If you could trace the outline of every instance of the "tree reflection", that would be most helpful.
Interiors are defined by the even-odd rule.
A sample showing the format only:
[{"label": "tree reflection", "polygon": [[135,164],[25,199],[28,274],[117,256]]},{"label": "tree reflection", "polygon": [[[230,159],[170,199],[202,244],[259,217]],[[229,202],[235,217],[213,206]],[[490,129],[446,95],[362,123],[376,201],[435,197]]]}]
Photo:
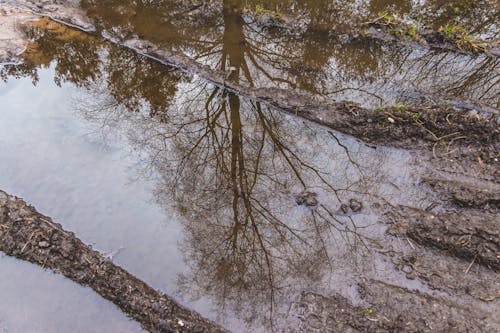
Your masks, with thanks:
[{"label": "tree reflection", "polygon": [[[409,1],[369,0],[359,2],[333,1],[269,1],[264,4],[258,1],[206,1],[201,7],[187,4],[182,1],[111,1],[107,2],[86,0],[81,5],[102,27],[120,38],[139,37],[150,41],[163,48],[188,54],[194,59],[217,69],[223,67],[220,63],[232,49],[243,49],[242,56],[244,60],[240,79],[258,87],[277,87],[302,90],[336,99],[356,102],[368,107],[374,107],[402,102],[409,94],[427,93],[455,99],[470,99],[498,106],[498,82],[491,77],[498,75],[498,71],[490,71],[496,60],[485,57],[470,57],[453,53],[415,50],[415,46],[409,47],[358,37],[348,37],[359,33],[362,24],[383,10],[419,19],[430,16],[431,24],[442,25],[455,20],[463,21],[472,30],[488,30],[494,14],[492,1],[467,2],[453,1],[444,5],[440,0],[417,3]],[[284,14],[290,12],[302,18],[303,25],[295,35],[279,29],[256,24],[245,13],[245,8],[255,9],[257,5]],[[445,12],[435,8],[448,8]],[[449,74],[459,71],[460,75]]]},{"label": "tree reflection", "polygon": [[[183,278],[183,285],[204,295],[209,295],[219,303],[221,311],[227,306],[241,310],[241,316],[249,320],[262,320],[261,306],[266,304],[268,323],[272,326],[275,307],[287,294],[283,291],[287,283],[310,284],[321,279],[326,270],[331,269],[332,241],[342,239],[354,250],[362,240],[353,219],[336,212],[340,203],[349,199],[343,195],[347,187],[363,181],[361,169],[356,165],[349,183],[336,184],[327,166],[314,162],[315,151],[297,147],[287,119],[257,102],[246,100],[221,88],[213,87],[120,48],[109,47],[89,37],[48,22],[31,28],[33,39],[23,65],[7,67],[2,72],[4,76],[29,76],[35,79],[38,68],[54,66],[56,84],[71,83],[88,91],[94,98],[79,101],[79,108],[85,118],[99,124],[101,128],[120,126],[128,122],[137,149],[147,155],[147,163],[159,177],[156,198],[161,205],[174,207],[182,218],[186,232],[186,241],[182,244],[190,270]],[[226,31],[219,64],[221,70],[226,71],[230,80],[244,79],[253,84],[253,73],[249,68],[254,51],[245,41],[241,17],[229,9],[224,16]],[[313,208],[298,207],[293,196],[307,189],[318,189],[321,193],[320,204]],[[343,148],[338,154],[347,166],[354,160],[346,160]],[[230,43],[238,43],[242,47],[235,47]]]},{"label": "tree reflection", "polygon": [[[351,196],[374,195],[365,171],[351,155],[351,151],[332,135],[327,144],[334,153],[325,158],[325,153],[319,154],[314,131],[307,131],[307,126],[273,111],[261,103],[247,99],[131,53],[125,49],[107,46],[96,40],[57,26],[32,29],[34,41],[26,54],[25,65],[3,67],[1,77],[27,76],[37,81],[37,69],[54,64],[56,83],[69,82],[87,90],[93,98],[79,101],[83,117],[103,127],[125,126],[133,144],[157,179],[156,200],[162,206],[175,209],[184,225],[186,236],[181,245],[190,269],[181,279],[181,285],[195,294],[209,296],[218,303],[220,312],[229,307],[249,321],[266,319],[272,329],[277,305],[296,291],[320,282],[326,273],[336,267],[332,259],[336,253],[354,253],[361,248],[365,239],[354,216],[338,210],[340,204],[347,204]],[[176,49],[176,39],[197,50],[196,56],[209,59],[211,65],[227,74],[227,80],[244,81],[253,86],[258,86],[262,77],[277,84],[305,89],[319,93],[328,93],[332,62],[339,79],[337,89],[350,89],[346,82],[361,82],[357,89],[376,81],[385,73],[394,74],[406,61],[407,53],[400,52],[398,57],[384,57],[384,46],[377,43],[358,45],[354,42],[342,43],[340,37],[322,36],[309,31],[304,42],[300,38],[282,39],[270,48],[269,35],[245,21],[237,4],[224,2],[220,25],[185,40],[188,28],[177,29],[175,39],[164,39],[155,27],[162,20],[156,16],[138,32],[145,34],[156,31],[156,38]],[[314,207],[298,207],[293,196],[305,190],[313,190],[319,193],[319,204]],[[133,18],[142,5],[154,12],[159,10],[158,4],[149,8],[145,3],[110,2],[109,8],[123,6],[122,11]],[[339,42],[316,53],[325,37]],[[369,165],[374,179],[381,166]],[[131,24],[146,24],[137,18],[125,21]],[[300,63],[306,69],[294,72]],[[435,60],[422,58],[420,64]],[[418,71],[425,74],[426,64]]]},{"label": "tree reflection", "polygon": [[20,77],[26,76],[31,77],[35,85],[39,80],[37,72],[37,68],[48,68],[53,62],[57,74],[54,79],[59,86],[63,82],[70,82],[81,87],[85,87],[95,81],[97,77],[101,76],[99,65],[100,63],[98,51],[102,44],[95,39],[90,37],[83,33],[70,29],[46,19],[42,19],[25,27],[26,33],[34,42],[28,44],[27,50],[23,53],[23,64],[14,66],[6,66],[2,68],[1,73],[3,79],[6,80],[9,76]]},{"label": "tree reflection", "polygon": [[[135,142],[146,147],[149,156],[154,156],[153,168],[159,171],[161,178],[157,193],[158,201],[163,204],[172,202],[183,218],[187,232],[187,241],[182,244],[191,271],[182,278],[185,289],[198,289],[201,294],[213,296],[222,308],[229,304],[232,309],[241,309],[240,314],[249,320],[262,316],[262,304],[268,304],[267,317],[272,327],[274,307],[280,302],[276,298],[286,297],[282,291],[288,281],[317,282],[329,266],[332,239],[343,237],[355,249],[361,238],[351,217],[341,217],[327,204],[297,212],[292,194],[313,187],[321,187],[324,191],[333,195],[335,202],[342,201],[339,190],[319,167],[296,152],[292,137],[283,134],[284,120],[258,102],[247,100],[220,88],[197,82],[186,98],[180,102],[170,122],[157,127]],[[228,79],[238,81],[241,77],[253,85],[249,63],[253,63],[252,48],[245,40],[241,18],[230,7],[224,10],[224,41],[218,64],[222,70],[228,73]],[[172,146],[166,153],[165,144],[151,145],[155,137],[171,142]]]},{"label": "tree reflection", "polygon": [[127,110],[136,112],[147,106],[152,115],[157,115],[166,119],[168,115],[164,113],[172,102],[177,90],[177,84],[188,76],[143,57],[135,55],[129,51],[122,48],[113,47],[90,35],[71,29],[47,19],[43,19],[27,26],[26,31],[32,40],[23,56],[23,63],[15,66],[8,65],[0,69],[0,77],[5,81],[10,77],[30,77],[35,85],[39,81],[38,68],[48,68],[53,64],[55,73],[54,80],[56,84],[60,85],[64,82],[72,83],[78,87],[95,90],[96,86],[105,87],[105,93],[110,95],[113,101],[109,108],[118,105],[126,106]]},{"label": "tree reflection", "polygon": [[[364,241],[352,217],[336,211],[340,204],[349,200],[345,193],[356,193],[355,185],[364,181],[362,168],[353,160],[344,146],[338,152],[339,161],[315,162],[315,151],[295,144],[297,125],[290,125],[291,120],[252,100],[243,100],[235,94],[189,77],[120,48],[110,47],[88,36],[47,21],[29,28],[34,41],[29,45],[24,64],[2,68],[2,78],[27,76],[37,81],[37,70],[53,65],[56,84],[71,83],[88,91],[94,97],[78,101],[82,116],[104,128],[129,126],[130,138],[146,158],[145,162],[158,177],[156,197],[159,204],[174,207],[182,219],[187,237],[181,245],[191,270],[181,278],[182,285],[193,292],[212,297],[220,306],[220,311],[229,306],[247,320],[261,320],[266,316],[268,325],[273,325],[275,307],[289,295],[286,291],[290,283],[300,286],[320,281],[324,273],[333,267],[330,259],[336,248],[331,242],[343,239],[352,252]],[[241,78],[253,84],[253,73],[249,68],[253,54],[243,34],[241,17],[229,8],[224,15],[225,36],[218,66],[228,73],[228,79],[237,81]],[[307,189],[320,191],[320,203],[313,208],[298,207],[293,196]],[[337,184],[337,174],[332,176],[330,162],[351,175]],[[268,307],[262,315],[262,304]]]}]

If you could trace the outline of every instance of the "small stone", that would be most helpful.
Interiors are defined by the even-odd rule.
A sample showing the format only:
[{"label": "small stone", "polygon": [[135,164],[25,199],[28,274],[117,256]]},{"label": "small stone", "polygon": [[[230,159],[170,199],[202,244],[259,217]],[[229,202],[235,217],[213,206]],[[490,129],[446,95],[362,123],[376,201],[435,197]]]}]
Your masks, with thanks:
[{"label": "small stone", "polygon": [[405,262],[413,264],[412,265],[416,263],[417,262],[417,258],[415,256],[411,255],[407,256],[405,256],[401,259]]},{"label": "small stone", "polygon": [[393,118],[389,117],[387,118],[390,123],[395,123],[395,120]]},{"label": "small stone", "polygon": [[50,245],[50,243],[46,241],[41,241],[38,243],[38,247],[43,248],[48,248]]},{"label": "small stone", "polygon": [[353,212],[358,212],[362,210],[363,206],[361,202],[356,200],[357,199],[350,199],[349,202],[349,206]]},{"label": "small stone", "polygon": [[405,273],[411,273],[413,271],[413,267],[409,265],[405,265],[400,269]]},{"label": "small stone", "polygon": [[345,204],[341,204],[340,209],[342,213],[347,214],[349,211],[349,206]]}]

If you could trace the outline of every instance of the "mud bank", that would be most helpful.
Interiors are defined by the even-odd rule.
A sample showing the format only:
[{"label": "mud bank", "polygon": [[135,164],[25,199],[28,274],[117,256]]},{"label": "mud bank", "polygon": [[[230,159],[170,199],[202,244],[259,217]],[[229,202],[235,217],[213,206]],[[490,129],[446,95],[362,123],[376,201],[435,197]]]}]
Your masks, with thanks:
[{"label": "mud bank", "polygon": [[[435,31],[427,27],[418,27],[412,24],[407,24],[398,20],[393,20],[382,17],[371,22],[367,23],[367,28],[363,35],[373,38],[404,43],[412,42],[424,45],[434,49],[465,53],[477,54],[482,53],[494,58],[500,56],[500,40],[482,40],[468,35],[466,31],[456,27],[447,27],[451,31],[448,33],[441,31]],[[456,33],[451,30],[459,30],[461,33]]]},{"label": "mud bank", "polygon": [[311,293],[303,293],[298,301],[291,307],[290,316],[297,319],[299,327],[289,327],[285,332],[405,332],[488,332],[491,328],[485,327],[480,314],[474,313],[468,313],[468,309],[460,309],[449,303],[440,299],[378,281],[371,280],[360,283],[358,287],[366,306],[353,306],[351,302],[339,295],[327,296]]},{"label": "mud bank", "polygon": [[226,332],[224,329],[209,321],[204,319],[199,315],[179,305],[173,300],[150,287],[80,241],[73,233],[63,230],[61,226],[55,223],[49,218],[40,214],[33,208],[20,199],[0,191],[0,250],[8,255],[37,264],[45,268],[51,269],[80,284],[91,288],[104,298],[114,303],[128,315],[139,322],[147,330],[153,332]]},{"label": "mud bank", "polygon": [[[484,54],[490,57],[495,58],[500,56],[500,40],[496,39],[486,40],[475,38],[470,35],[464,30],[457,27],[448,27],[449,30],[454,29],[449,33],[434,30],[429,27],[406,23],[395,16],[385,15],[364,24],[364,29],[360,29],[360,33],[350,33],[350,38],[357,39],[367,38],[404,44],[411,43],[419,44],[426,47],[436,50],[449,51],[466,54]],[[244,14],[249,20],[266,29],[277,29],[283,32],[294,34],[302,33],[307,29],[319,32],[328,33],[335,32],[335,28],[326,26],[322,24],[315,25],[300,16],[285,15],[268,11],[261,12],[248,8],[244,10]]]},{"label": "mud bank", "polygon": [[485,265],[486,267],[495,271],[500,271],[500,233],[498,229],[498,220],[491,215],[475,211],[462,211],[459,213],[452,212],[448,213],[436,214],[414,209],[403,209],[400,216],[392,221],[395,227],[390,233],[408,236],[416,242],[421,245],[433,247],[448,252],[450,255],[459,257]]}]

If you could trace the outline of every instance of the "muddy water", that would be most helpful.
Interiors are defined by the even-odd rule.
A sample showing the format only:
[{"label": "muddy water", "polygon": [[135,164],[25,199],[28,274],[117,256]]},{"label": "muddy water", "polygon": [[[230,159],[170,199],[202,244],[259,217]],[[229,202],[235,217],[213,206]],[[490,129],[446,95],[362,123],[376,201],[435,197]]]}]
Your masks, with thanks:
[{"label": "muddy water", "polygon": [[[316,23],[320,26],[326,27],[345,32],[359,28],[363,23],[382,13],[392,13],[408,19],[424,23],[436,29],[449,24],[455,24],[459,22],[467,27],[471,32],[491,36],[498,36],[498,3],[491,0],[470,1],[456,0],[374,0],[348,1],[329,1],[325,0],[293,1],[271,0],[264,3],[260,1],[245,1],[246,8],[259,6],[265,10],[273,11],[277,13],[307,15],[309,21]],[[232,1],[224,1],[228,4]]]},{"label": "muddy water", "polygon": [[[493,0],[467,1],[459,0],[446,1],[442,0],[403,1],[391,0],[333,1],[323,0],[295,1],[272,0],[263,2],[254,0],[242,1],[232,0],[210,1],[204,1],[205,6],[193,5],[185,1],[158,1],[154,2],[110,1],[105,5],[99,2],[85,0],[81,2],[81,7],[87,9],[89,14],[99,18],[104,26],[129,29],[136,29],[137,33],[156,38],[156,41],[165,41],[174,37],[187,43],[191,40],[186,37],[190,26],[196,25],[210,29],[205,23],[189,19],[198,15],[203,11],[207,14],[215,14],[203,16],[208,20],[221,20],[217,15],[224,9],[235,9],[254,10],[263,14],[300,16],[307,27],[328,29],[334,32],[350,32],[358,30],[367,21],[383,13],[391,13],[411,20],[420,22],[437,29],[446,25],[462,24],[472,33],[493,37],[498,36],[498,18],[499,12],[498,3]],[[176,27],[178,23],[183,24],[180,28]]]},{"label": "muddy water", "polygon": [[[233,73],[233,78],[258,87],[280,87],[316,93],[333,99],[353,101],[374,108],[383,105],[413,102],[422,95],[459,100],[473,100],[499,107],[499,60],[483,56],[468,56],[451,52],[435,51],[410,43],[404,45],[379,41],[359,36],[363,23],[378,16],[380,12],[396,13],[410,21],[422,22],[435,28],[459,22],[476,35],[498,36],[498,10],[496,1],[297,1],[255,2],[215,1],[201,7],[183,5],[179,2],[157,2],[153,4],[129,1],[117,1],[104,4],[92,1],[83,1],[81,5],[97,23],[98,28],[119,39],[137,37],[148,40],[168,50],[177,50],[215,69]],[[292,15],[295,19],[292,24],[293,34],[275,27],[271,18],[254,23],[254,15]],[[253,16],[245,14],[245,9],[252,10]]]},{"label": "muddy water", "polygon": [[113,304],[104,300],[90,289],[81,287],[67,280],[63,277],[44,270],[38,266],[18,261],[10,257],[0,256],[0,293],[2,297],[0,304],[0,332],[4,333],[19,332],[122,332],[144,332],[137,323],[130,320]]},{"label": "muddy water", "polygon": [[[359,304],[355,278],[361,276],[383,279],[394,284],[429,291],[418,282],[407,280],[378,251],[391,242],[384,234],[384,227],[377,224],[378,210],[385,205],[404,205],[426,208],[434,199],[418,185],[420,171],[409,151],[371,147],[356,140],[270,109],[265,105],[229,93],[203,81],[55,24],[31,30],[34,41],[29,45],[22,65],[1,67],[0,74],[5,81],[0,84],[2,163],[0,167],[0,187],[20,196],[88,243],[137,276],[191,308],[235,331],[267,331],[288,325],[288,309],[303,291],[336,292]],[[316,200],[312,207],[298,204],[297,196],[306,192]],[[56,285],[40,295],[50,299]],[[29,304],[22,304],[33,312],[37,310]]]}]

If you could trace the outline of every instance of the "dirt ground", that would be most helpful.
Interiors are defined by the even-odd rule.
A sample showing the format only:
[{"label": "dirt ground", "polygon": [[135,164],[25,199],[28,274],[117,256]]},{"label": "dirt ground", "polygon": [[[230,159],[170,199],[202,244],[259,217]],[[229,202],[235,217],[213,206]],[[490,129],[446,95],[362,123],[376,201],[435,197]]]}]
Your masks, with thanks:
[{"label": "dirt ground", "polygon": [[[160,48],[146,40],[121,38],[104,34],[105,39],[187,72],[197,75],[217,85],[270,105],[281,111],[302,117],[377,146],[392,146],[406,149],[421,157],[428,165],[429,175],[419,186],[431,189],[440,200],[439,206],[425,208],[380,206],[381,223],[387,226],[387,234],[406,243],[402,249],[378,249],[397,270],[403,272],[408,280],[415,280],[436,293],[426,294],[372,279],[360,280],[357,287],[364,305],[356,305],[341,295],[322,295],[304,292],[290,309],[286,332],[500,332],[500,321],[497,315],[500,308],[500,183],[500,134],[498,110],[465,102],[443,103],[438,102],[370,110],[352,103],[332,102],[318,96],[278,89],[261,89],[226,80],[226,74],[206,67],[187,57]],[[54,270],[78,283],[89,286],[105,298],[110,300],[152,332],[224,332],[221,328],[177,304],[112,263],[80,241],[74,234],[66,231],[20,199],[0,191],[0,250],[7,254]],[[34,12],[53,17],[59,21],[85,31],[93,31],[95,26],[73,7],[65,3],[19,1],[17,7],[5,7],[0,14],[0,24],[8,26],[0,32],[0,62],[16,61],[26,42],[24,35],[18,32],[16,22],[34,19]]]}]

